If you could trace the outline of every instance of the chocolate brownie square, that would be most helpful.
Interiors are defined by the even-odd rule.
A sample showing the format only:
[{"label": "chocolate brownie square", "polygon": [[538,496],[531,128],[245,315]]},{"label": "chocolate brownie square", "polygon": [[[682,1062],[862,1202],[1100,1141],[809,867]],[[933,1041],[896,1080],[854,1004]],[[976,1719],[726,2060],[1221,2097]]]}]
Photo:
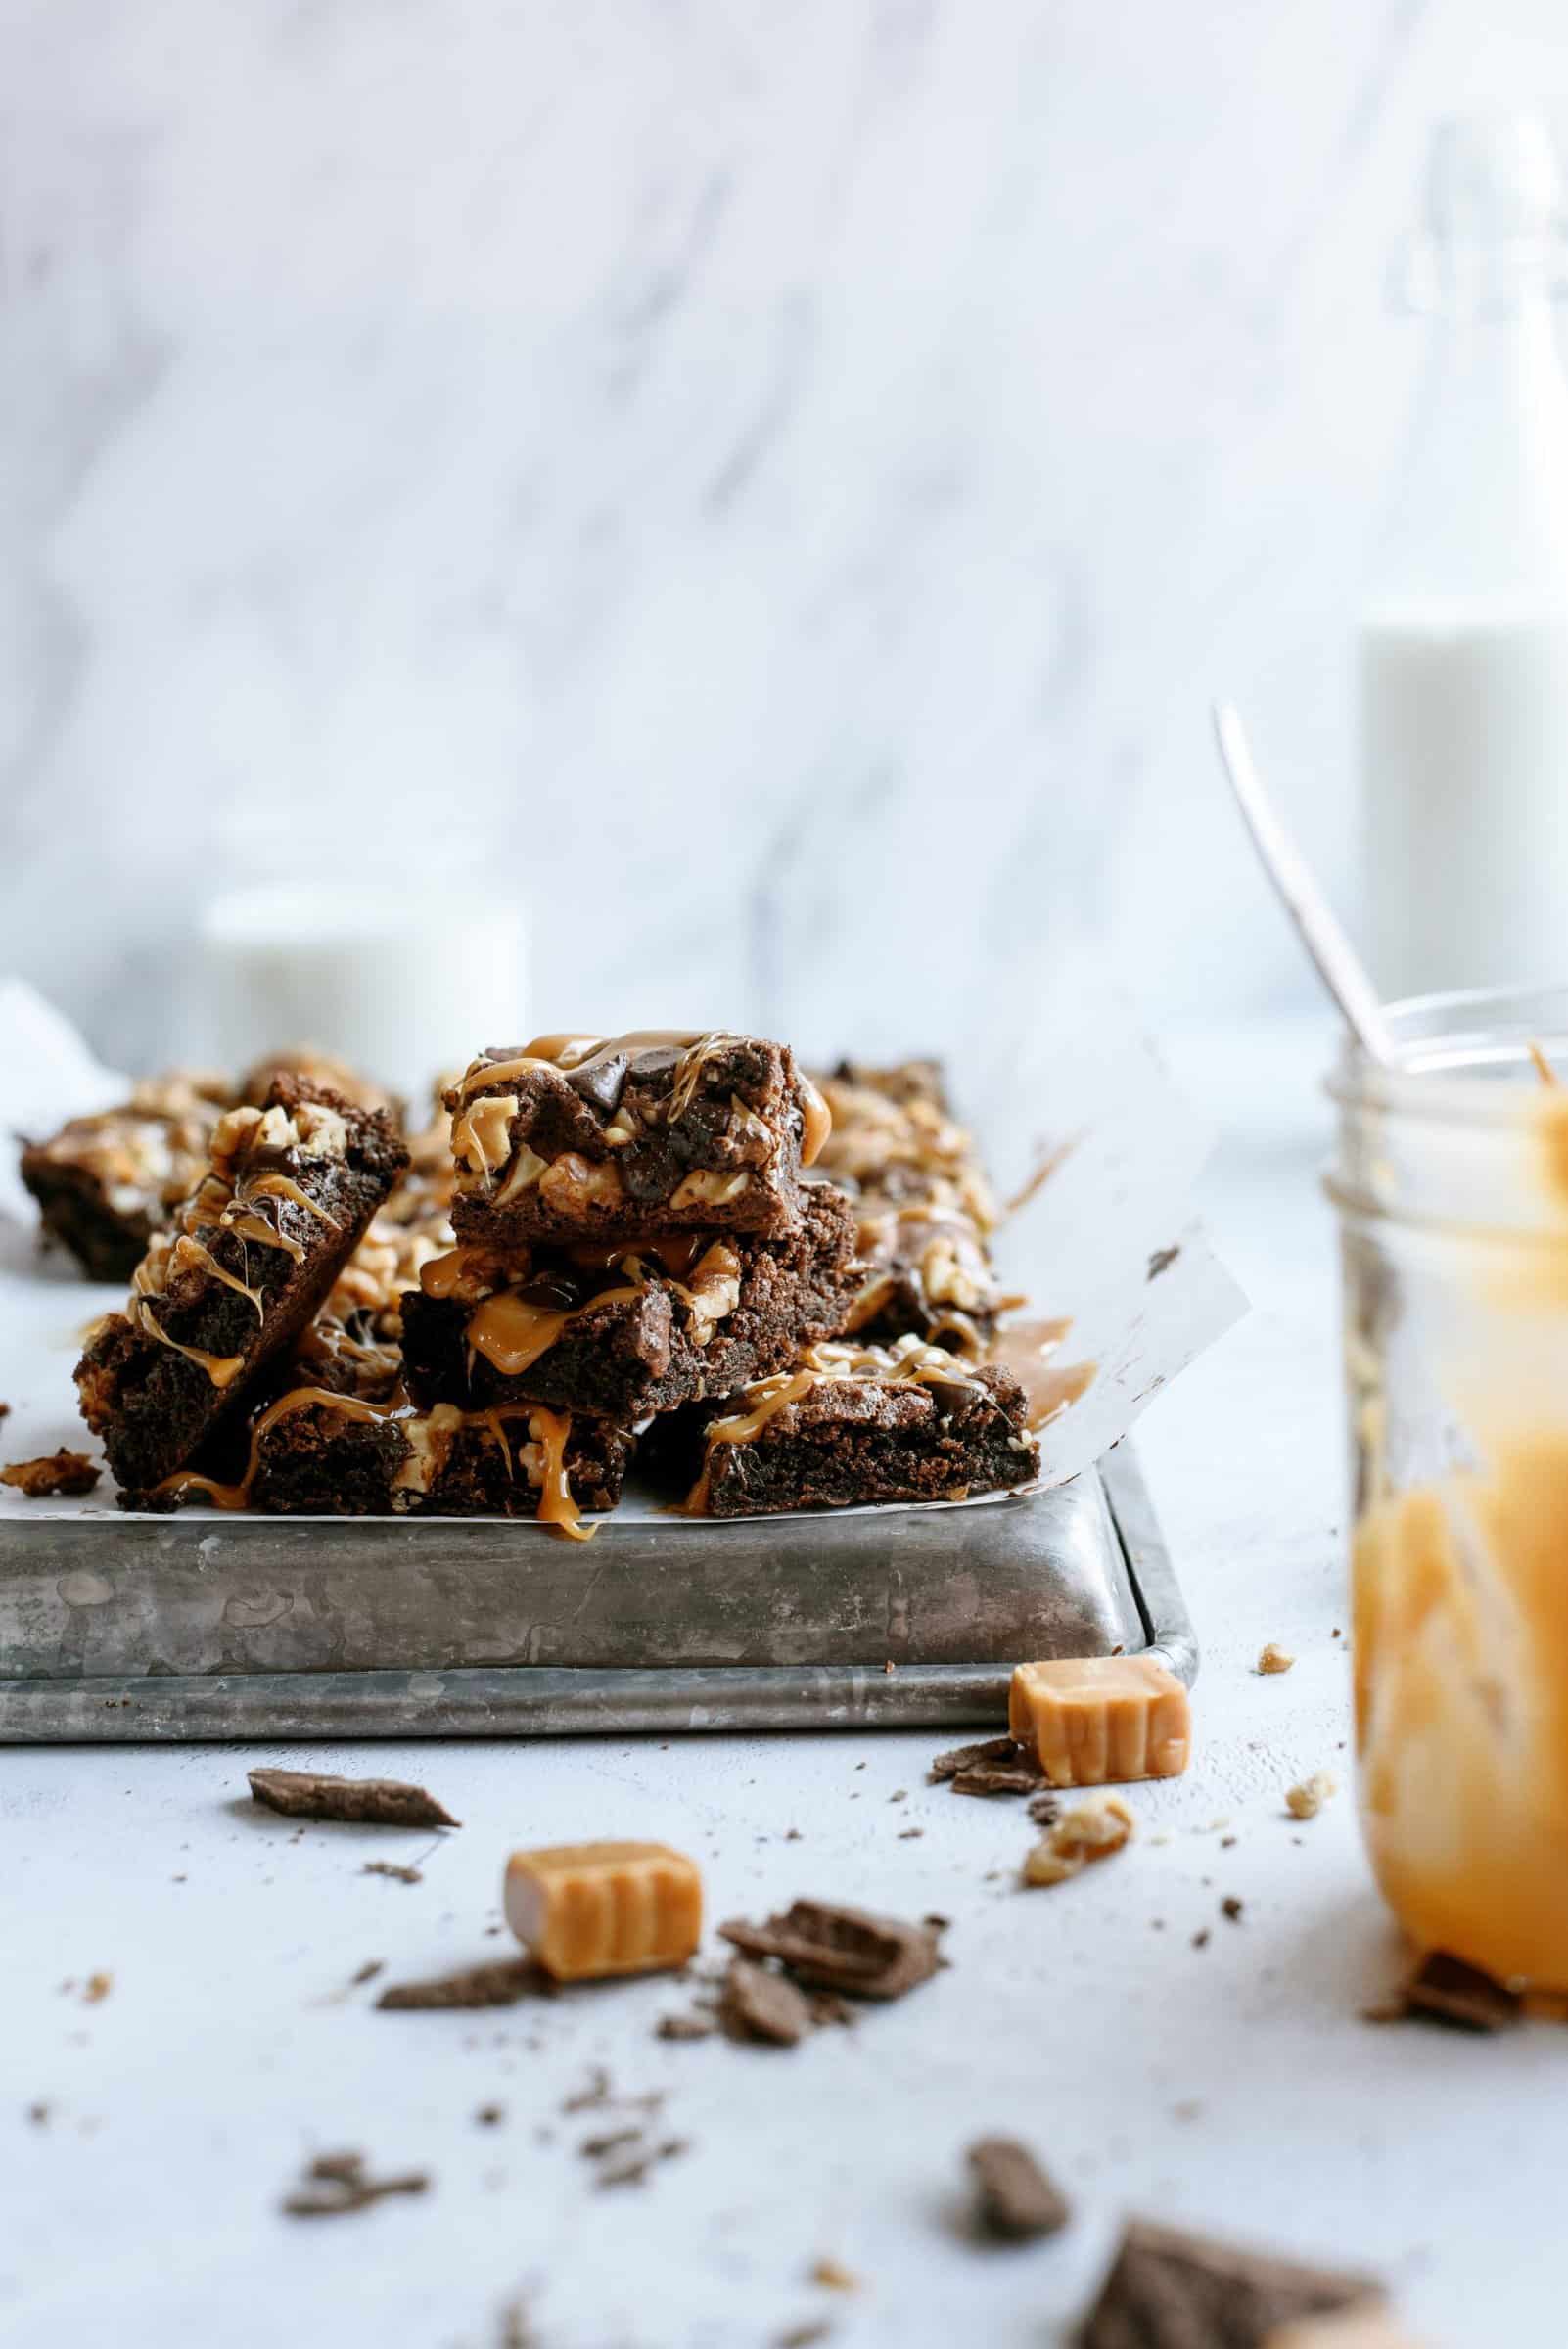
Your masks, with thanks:
[{"label": "chocolate brownie square", "polygon": [[128,1309],[101,1320],[75,1372],[82,1416],[101,1438],[117,1483],[133,1492],[154,1486],[183,1463],[232,1414],[242,1411],[259,1373],[291,1349],[337,1280],[405,1164],[405,1152],[388,1117],[284,1076],[272,1084],[265,1105],[226,1111],[213,1129],[208,1170],[169,1232],[156,1234],[136,1272]]},{"label": "chocolate brownie square", "polygon": [[634,1239],[653,1231],[743,1231],[777,1234],[800,1222],[799,1169],[816,1157],[829,1122],[818,1091],[797,1069],[788,1046],[725,1033],[641,1032],[614,1038],[555,1036],[482,1053],[448,1093],[457,1184],[452,1218],[459,1238],[504,1250],[540,1239]]},{"label": "chocolate brownie square", "polygon": [[154,1491],[135,1497],[135,1505],[164,1509],[207,1504],[283,1514],[337,1515],[466,1515],[538,1518],[574,1538],[586,1538],[579,1512],[615,1508],[633,1442],[609,1422],[527,1405],[469,1414],[445,1405],[424,1413],[399,1401],[377,1404],[312,1387],[291,1388],[258,1412],[250,1433],[248,1463],[232,1484],[197,1469],[178,1472]]},{"label": "chocolate brownie square", "polygon": [[656,1423],[649,1445],[653,1465],[693,1481],[685,1503],[688,1514],[726,1517],[875,1502],[949,1499],[1026,1485],[1039,1472],[1038,1447],[1027,1427],[1024,1392],[1006,1370],[970,1365],[945,1351],[910,1338],[888,1350],[828,1343],[806,1350],[795,1366],[745,1388],[718,1405],[696,1406]]},{"label": "chocolate brownie square", "polygon": [[195,1186],[205,1167],[211,1131],[231,1092],[227,1079],[176,1070],[137,1085],[127,1102],[96,1115],[73,1119],[47,1140],[23,1143],[20,1164],[22,1179],[38,1204],[42,1230],[75,1256],[90,1280],[115,1281],[129,1279],[155,1232],[169,1227],[177,1206]]},{"label": "chocolate brownie square", "polygon": [[627,1425],[707,1395],[722,1395],[792,1360],[801,1345],[838,1333],[858,1286],[853,1210],[844,1194],[825,1184],[807,1193],[800,1225],[781,1236],[679,1234],[627,1247],[547,1245],[504,1257],[469,1245],[431,1262],[403,1303],[403,1350],[409,1390],[420,1404],[447,1403],[468,1408],[533,1400],[561,1408],[598,1412]]}]

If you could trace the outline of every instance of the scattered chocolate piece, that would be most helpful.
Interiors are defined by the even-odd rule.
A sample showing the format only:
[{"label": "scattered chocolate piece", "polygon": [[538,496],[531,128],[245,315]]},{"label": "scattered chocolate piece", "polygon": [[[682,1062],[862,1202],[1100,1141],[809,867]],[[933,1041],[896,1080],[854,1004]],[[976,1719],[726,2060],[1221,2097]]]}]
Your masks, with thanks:
[{"label": "scattered chocolate piece", "polygon": [[[929,1767],[928,1783],[950,1781],[971,1771],[1015,1766],[1028,1761],[1025,1751],[1011,1736],[1001,1736],[947,1751],[935,1757]],[[1031,1783],[1038,1786],[1041,1773],[1037,1766]]]},{"label": "scattered chocolate piece", "polygon": [[87,1455],[62,1448],[53,1454],[12,1464],[0,1470],[0,1483],[13,1487],[28,1497],[76,1497],[90,1492],[99,1481],[100,1467]]},{"label": "scattered chocolate piece", "polygon": [[1272,1676],[1286,1673],[1292,1669],[1296,1660],[1295,1655],[1270,1640],[1265,1645],[1260,1654],[1256,1669],[1258,1675]]},{"label": "scattered chocolate piece", "polygon": [[1224,2349],[1263,2349],[1275,2329],[1299,2318],[1381,2304],[1381,2287],[1370,2279],[1257,2253],[1143,2220],[1130,2221],[1102,2290],[1079,2336],[1082,2349],[1189,2349],[1199,2343],[1224,2343]]},{"label": "scattered chocolate piece", "polygon": [[528,1996],[548,1993],[547,1980],[531,1960],[525,1958],[479,1966],[435,1979],[389,1985],[377,2000],[377,2008],[400,2010],[491,2007],[511,2005]]},{"label": "scattered chocolate piece", "polygon": [[595,2181],[596,2188],[603,2189],[628,2185],[644,2184],[651,2169],[658,2163],[683,2154],[688,2148],[686,2140],[670,2139],[654,2145],[642,2147],[634,2157],[619,2165],[611,2165],[601,2169]]},{"label": "scattered chocolate piece", "polygon": [[831,2026],[853,2028],[858,2020],[856,2010],[837,1992],[819,1990],[811,1993],[808,2002],[812,2023],[820,2027]]},{"label": "scattered chocolate piece", "polygon": [[1209,1928],[1205,1927],[1195,1931],[1191,1938],[1191,1945],[1194,1950],[1201,1950],[1207,1947],[1211,1938],[1211,1932]]},{"label": "scattered chocolate piece", "polygon": [[1244,1914],[1244,1902],[1236,1896],[1224,1896],[1221,1903],[1221,1912],[1228,1921],[1239,1922]]},{"label": "scattered chocolate piece", "polygon": [[1069,2202],[1024,2145],[1014,2139],[995,2137],[980,2140],[968,2149],[967,2160],[978,2185],[978,2219],[985,2232],[1002,2239],[1018,2241],[1055,2234],[1065,2227],[1072,2213]]},{"label": "scattered chocolate piece", "polygon": [[40,2127],[47,2126],[51,2115],[51,2107],[47,2101],[36,2101],[28,2107],[26,2116],[30,2124]]},{"label": "scattered chocolate piece", "polygon": [[350,1979],[349,1987],[359,1987],[373,1979],[384,1970],[385,1960],[371,1960],[365,1962]]},{"label": "scattered chocolate piece", "polygon": [[285,1816],[342,1822],[416,1827],[438,1826],[457,1827],[460,1823],[425,1788],[389,1779],[355,1779],[274,1769],[256,1769],[247,1773],[253,1798],[261,1805]]},{"label": "scattered chocolate piece", "polygon": [[407,1884],[417,1884],[423,1881],[422,1871],[414,1866],[380,1861],[365,1863],[361,1872],[375,1874]]},{"label": "scattered chocolate piece", "polygon": [[827,2288],[845,2291],[857,2291],[860,2287],[860,2279],[843,2263],[832,2257],[822,2257],[815,2262],[810,2270],[809,2280]]},{"label": "scattered chocolate piece", "polygon": [[634,2124],[593,2137],[582,2142],[577,2150],[583,2157],[596,2160],[611,2152],[641,2140],[644,2133],[640,2125]]},{"label": "scattered chocolate piece", "polygon": [[1181,1251],[1179,1245],[1173,1245],[1152,1252],[1148,1259],[1146,1279],[1151,1282],[1171,1267],[1179,1258]]},{"label": "scattered chocolate piece", "polygon": [[564,2101],[560,2108],[563,2114],[571,2114],[599,2107],[612,2100],[612,2089],[610,2076],[603,2066],[596,2066],[591,2071],[588,2086]]},{"label": "scattered chocolate piece", "polygon": [[1027,1807],[1027,1813],[1032,1821],[1044,1828],[1054,1825],[1060,1814],[1060,1796],[1053,1791],[1041,1791],[1033,1796]]},{"label": "scattered chocolate piece", "polygon": [[899,1831],[898,1839],[902,1840],[919,1839],[923,1837],[925,1830],[917,1825]]},{"label": "scattered chocolate piece", "polygon": [[5,1402],[0,1402],[0,1422],[10,1415],[12,1405]]},{"label": "scattered chocolate piece", "polygon": [[950,1778],[952,1793],[980,1797],[1028,1795],[1040,1789],[1043,1774],[1037,1760],[1020,1752],[1010,1761],[985,1762],[965,1767]]},{"label": "scattered chocolate piece", "polygon": [[425,2193],[430,2186],[428,2175],[415,2172],[377,2181],[365,2176],[364,2157],[355,2152],[319,2156],[306,2170],[307,2188],[285,2198],[282,2208],[287,2215],[301,2217],[337,2215],[359,2210],[388,2196]]},{"label": "scattered chocolate piece", "polygon": [[719,2016],[733,2036],[779,2046],[795,2047],[812,2027],[813,2015],[806,1996],[792,1981],[739,1956],[730,1963],[720,2002]]},{"label": "scattered chocolate piece", "polygon": [[792,2327],[776,2338],[775,2349],[814,2349],[814,2345],[830,2337],[832,2329],[831,2320],[821,2319],[807,2322]]},{"label": "scattered chocolate piece", "polygon": [[475,2117],[476,2123],[483,2127],[495,2127],[501,2124],[505,2116],[505,2107],[498,2103],[488,2103],[478,2108]]},{"label": "scattered chocolate piece", "polygon": [[704,2017],[696,2014],[669,2014],[661,2017],[656,2027],[656,2036],[667,2041],[694,2042],[714,2036],[715,2024]]},{"label": "scattered chocolate piece", "polygon": [[1489,2033],[1512,2027],[1521,2019],[1522,2002],[1519,1995],[1481,1970],[1447,1953],[1433,1952],[1421,1961],[1403,1988],[1405,2011],[1470,2032]]},{"label": "scattered chocolate piece", "polygon": [[899,1997],[931,1977],[938,1967],[938,1931],[928,1924],[912,1925],[852,1908],[808,1900],[797,1900],[786,1912],[769,1917],[760,1926],[734,1919],[718,1928],[722,1937],[750,1958],[776,1958],[803,1984],[885,2001]]},{"label": "scattered chocolate piece", "polygon": [[1337,1790],[1337,1782],[1329,1773],[1320,1771],[1287,1790],[1285,1797],[1286,1808],[1293,1818],[1306,1820],[1316,1817],[1323,1805]]}]

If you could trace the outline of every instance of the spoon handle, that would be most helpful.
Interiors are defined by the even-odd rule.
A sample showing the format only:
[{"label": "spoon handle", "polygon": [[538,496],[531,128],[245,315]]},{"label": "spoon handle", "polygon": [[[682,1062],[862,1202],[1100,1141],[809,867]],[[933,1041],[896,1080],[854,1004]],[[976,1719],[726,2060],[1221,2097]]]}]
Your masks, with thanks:
[{"label": "spoon handle", "polygon": [[1239,714],[1230,704],[1216,704],[1212,714],[1222,762],[1262,863],[1323,982],[1364,1051],[1374,1062],[1393,1067],[1399,1056],[1370,978],[1301,853],[1281,824],[1258,775]]}]

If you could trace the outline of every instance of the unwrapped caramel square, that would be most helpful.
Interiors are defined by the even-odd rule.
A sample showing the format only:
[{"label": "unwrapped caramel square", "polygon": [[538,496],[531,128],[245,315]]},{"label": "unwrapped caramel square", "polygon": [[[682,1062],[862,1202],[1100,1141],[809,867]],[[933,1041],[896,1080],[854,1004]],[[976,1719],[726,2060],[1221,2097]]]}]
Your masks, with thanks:
[{"label": "unwrapped caramel square", "polygon": [[1020,1665],[1014,1670],[1010,1686],[1009,1728],[1015,1741],[1034,1747],[1048,1782],[1059,1787],[1098,1785],[1180,1774],[1186,1768],[1190,1747],[1190,1714],[1186,1689],[1167,1668],[1147,1657],[1126,1656],[1047,1661]]},{"label": "unwrapped caramel square", "polygon": [[652,1843],[601,1842],[515,1852],[508,1861],[504,1888],[505,1914],[513,1931],[546,1971],[564,1981],[679,1967],[697,1950],[702,1928],[702,1882],[696,1864],[668,1847]]}]

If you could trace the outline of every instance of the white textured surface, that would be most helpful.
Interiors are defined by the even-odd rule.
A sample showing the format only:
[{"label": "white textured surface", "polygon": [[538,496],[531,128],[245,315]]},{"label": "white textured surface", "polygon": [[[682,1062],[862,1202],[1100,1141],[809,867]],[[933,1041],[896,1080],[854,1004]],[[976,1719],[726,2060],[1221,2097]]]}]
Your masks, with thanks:
[{"label": "white textured surface", "polygon": [[1556,0],[576,0],[565,7],[361,0],[14,0],[0,15],[0,929],[21,965],[89,1023],[99,1050],[139,1064],[168,1046],[133,978],[161,970],[202,887],[265,876],[278,837],[423,877],[453,861],[465,819],[532,903],[540,1024],[735,1018],[816,1047],[837,1037],[950,1049],[1085,926],[1109,941],[1160,1014],[1297,989],[1298,975],[1216,780],[1203,710],[1218,688],[1246,708],[1272,783],[1334,879],[1345,863],[1351,625],[1420,335],[1383,315],[1383,285],[1434,112],[1560,89],[1565,46]]},{"label": "white textured surface", "polygon": [[[1025,1895],[1011,1881],[1030,1833],[1017,1806],[964,1801],[923,1781],[938,1735],[322,1750],[312,1760],[425,1778],[466,1823],[447,1839],[290,1824],[242,1799],[251,1750],[9,1752],[4,1763],[6,2031],[0,2039],[0,2341],[43,2345],[97,2339],[108,2308],[125,2349],[200,2337],[259,2349],[286,2338],[366,2349],[393,2340],[492,2349],[508,2298],[527,2294],[545,2349],[758,2349],[813,2313],[831,2316],[835,2344],[1062,2343],[1126,2209],[1145,2210],[1383,2270],[1437,2349],[1557,2337],[1561,2116],[1568,2036],[1537,2027],[1493,2043],[1358,2021],[1398,1961],[1360,1857],[1348,1790],[1308,1825],[1283,1816],[1281,1791],[1303,1773],[1347,1766],[1337,1350],[1328,1213],[1316,1200],[1309,1076],[1328,1052],[1319,1032],[1180,1073],[1253,1108],[1253,1138],[1229,1146],[1212,1187],[1211,1214],[1257,1310],[1147,1421],[1141,1449],[1204,1643],[1195,1768],[1183,1782],[1133,1791],[1138,1843],[1076,1884]],[[373,1957],[394,1979],[496,1955],[500,1862],[510,1844],[604,1834],[664,1837],[700,1858],[715,1918],[812,1893],[950,1917],[952,1969],[903,2004],[790,2053],[655,2041],[655,2017],[686,2004],[675,1985],[613,1986],[490,2015],[381,2014],[346,1983]],[[961,2233],[963,2145],[999,2127],[1026,2133],[1073,2190],[1080,2217],[1053,2245],[980,2249]],[[614,2121],[558,2111],[601,2060],[625,2093],[669,2090],[660,2127],[692,2142],[642,2189],[594,2193],[578,2142]],[[429,2197],[316,2226],[282,2219],[275,2205],[310,2153],[347,2145],[435,2174]],[[864,2279],[852,2298],[806,2280],[825,2253]],[[413,1888],[359,1872],[367,1856],[422,1862]],[[1288,1677],[1260,1679],[1250,1667],[1269,1637],[1298,1653]],[[62,1983],[113,1971],[112,1995],[86,2007]],[[491,2099],[507,2106],[497,2130],[473,2118]],[[1239,1925],[1218,1913],[1226,1893],[1247,1904]]]}]

